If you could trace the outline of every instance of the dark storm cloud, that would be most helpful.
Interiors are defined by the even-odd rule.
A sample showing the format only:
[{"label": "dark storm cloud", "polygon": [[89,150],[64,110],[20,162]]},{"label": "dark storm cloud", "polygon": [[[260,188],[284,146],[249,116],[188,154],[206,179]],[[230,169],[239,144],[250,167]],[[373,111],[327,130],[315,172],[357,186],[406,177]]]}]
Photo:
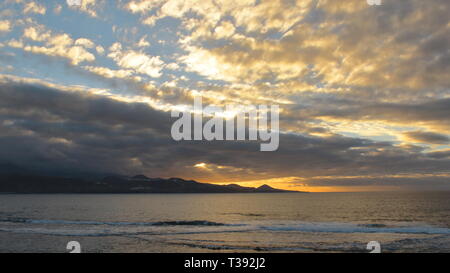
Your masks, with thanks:
[{"label": "dark storm cloud", "polygon": [[435,122],[444,125],[449,125],[450,119],[450,99],[438,99],[425,102],[412,104],[402,103],[389,103],[367,104],[358,105],[356,102],[347,104],[349,105],[320,112],[316,111],[311,114],[313,116],[330,117],[356,120],[360,119],[371,120],[382,120],[405,123],[421,121],[426,122]]},{"label": "dark storm cloud", "polygon": [[450,142],[450,138],[448,136],[436,133],[431,132],[417,131],[412,131],[414,132],[410,132],[404,133],[405,136],[410,139],[416,142],[428,143],[433,144],[445,144]]},{"label": "dark storm cloud", "polygon": [[441,159],[446,158],[450,158],[450,150],[443,150],[445,151],[432,152],[427,155],[431,157],[434,158]]},{"label": "dark storm cloud", "polygon": [[62,92],[58,90],[43,86],[26,85],[18,84],[6,84],[0,86],[0,95],[2,99],[0,102],[0,107],[5,108],[9,108],[15,115],[28,115],[33,113],[39,116],[56,117],[67,119],[71,121],[86,122],[92,123],[97,122],[106,123],[110,125],[118,125],[125,124],[131,126],[145,127],[166,132],[170,126],[168,116],[159,111],[154,110],[146,105],[141,103],[124,103],[100,96],[91,95],[72,92]]},{"label": "dark storm cloud", "polygon": [[[194,165],[200,162],[230,167],[223,170],[223,174],[232,179],[240,180],[244,177],[264,178],[282,176],[294,176],[311,177],[321,175],[347,175],[408,172],[413,173],[447,171],[450,163],[450,158],[432,155],[428,156],[415,146],[399,148],[388,142],[379,142],[358,138],[352,138],[335,135],[324,137],[314,137],[297,134],[282,134],[280,138],[280,147],[278,151],[269,153],[261,153],[257,142],[196,142],[192,141],[178,142],[173,141],[170,135],[170,128],[173,121],[168,113],[153,109],[146,104],[121,102],[108,98],[81,92],[71,92],[48,87],[44,85],[19,83],[10,81],[0,85],[0,162],[7,162],[33,169],[63,172],[118,173],[129,174],[144,173],[150,176],[197,178],[209,179],[208,174],[195,173]],[[334,183],[338,185],[346,181],[339,180]],[[439,108],[434,105],[433,109],[439,112]]]},{"label": "dark storm cloud", "polygon": [[34,167],[75,169],[106,172],[122,172],[135,168],[130,160],[144,148],[150,152],[155,149],[162,143],[170,141],[167,134],[170,130],[170,116],[163,112],[157,111],[143,104],[135,103],[124,103],[103,97],[72,92],[65,92],[44,86],[11,83],[0,85],[0,101],[1,139],[0,144],[2,148],[0,152],[3,161],[13,161],[18,164],[23,164]]}]

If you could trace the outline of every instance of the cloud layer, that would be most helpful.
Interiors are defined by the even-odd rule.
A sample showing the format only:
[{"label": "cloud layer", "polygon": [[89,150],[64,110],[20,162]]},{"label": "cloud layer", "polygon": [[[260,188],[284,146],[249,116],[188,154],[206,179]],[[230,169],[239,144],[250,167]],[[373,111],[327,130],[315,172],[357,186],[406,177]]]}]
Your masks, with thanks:
[{"label": "cloud layer", "polygon": [[[353,187],[388,188],[426,187],[431,189],[449,187],[450,113],[450,6],[447,0],[383,0],[382,6],[369,6],[365,0],[336,1],[330,0],[258,1],[254,0],[188,1],[184,0],[150,1],[118,1],[116,6],[107,1],[85,0],[81,7],[27,0],[7,0],[0,3],[0,162],[11,162],[28,168],[98,173],[116,172],[130,174],[139,172],[152,176],[178,176],[212,182],[269,183],[273,186],[306,188],[349,189]],[[258,142],[174,142],[170,136],[170,109],[189,109],[194,95],[203,95],[204,103],[220,106],[227,104],[280,104],[280,149],[269,156],[261,156]]]}]

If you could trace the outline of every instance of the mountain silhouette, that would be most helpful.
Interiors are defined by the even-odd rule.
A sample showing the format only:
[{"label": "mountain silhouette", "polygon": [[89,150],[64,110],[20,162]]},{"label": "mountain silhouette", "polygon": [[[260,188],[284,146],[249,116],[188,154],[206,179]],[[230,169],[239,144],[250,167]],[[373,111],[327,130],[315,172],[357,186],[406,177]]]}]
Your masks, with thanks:
[{"label": "mountain silhouette", "polygon": [[46,175],[7,173],[0,173],[0,192],[5,193],[274,193],[293,192],[283,190],[275,189],[267,185],[264,185],[258,188],[240,186],[235,184],[225,185],[218,185],[198,182],[193,180],[185,180],[181,178],[171,178],[167,179],[159,178],[150,178],[144,175],[127,176],[115,175],[108,176],[101,179],[97,179],[50,176]]}]

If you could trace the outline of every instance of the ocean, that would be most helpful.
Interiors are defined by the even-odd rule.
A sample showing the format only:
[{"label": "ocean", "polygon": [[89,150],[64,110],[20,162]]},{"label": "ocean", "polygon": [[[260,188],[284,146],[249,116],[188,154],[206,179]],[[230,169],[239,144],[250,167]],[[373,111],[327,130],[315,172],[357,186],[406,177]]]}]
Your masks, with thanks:
[{"label": "ocean", "polygon": [[289,253],[306,252],[369,252],[366,245],[372,241],[379,242],[382,252],[450,252],[450,192],[377,192],[373,193],[283,193],[229,194],[83,194],[24,195],[0,194],[0,252],[69,252],[66,248],[68,241],[80,242],[82,252],[129,252],[162,253],[184,252],[193,253],[250,252],[254,253],[275,252]]}]

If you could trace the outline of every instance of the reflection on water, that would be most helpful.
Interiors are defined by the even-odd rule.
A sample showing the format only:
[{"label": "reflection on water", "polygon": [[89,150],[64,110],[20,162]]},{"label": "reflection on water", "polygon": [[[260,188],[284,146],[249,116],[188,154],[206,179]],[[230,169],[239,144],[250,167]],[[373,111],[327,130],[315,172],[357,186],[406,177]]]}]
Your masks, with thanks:
[{"label": "reflection on water", "polygon": [[75,240],[81,242],[85,252],[288,252],[334,251],[339,252],[364,252],[368,241],[380,241],[384,251],[450,252],[450,192],[422,193],[325,193],[303,194],[299,193],[267,194],[212,194],[72,195],[0,195],[0,252],[17,251],[65,252],[65,243]]}]

